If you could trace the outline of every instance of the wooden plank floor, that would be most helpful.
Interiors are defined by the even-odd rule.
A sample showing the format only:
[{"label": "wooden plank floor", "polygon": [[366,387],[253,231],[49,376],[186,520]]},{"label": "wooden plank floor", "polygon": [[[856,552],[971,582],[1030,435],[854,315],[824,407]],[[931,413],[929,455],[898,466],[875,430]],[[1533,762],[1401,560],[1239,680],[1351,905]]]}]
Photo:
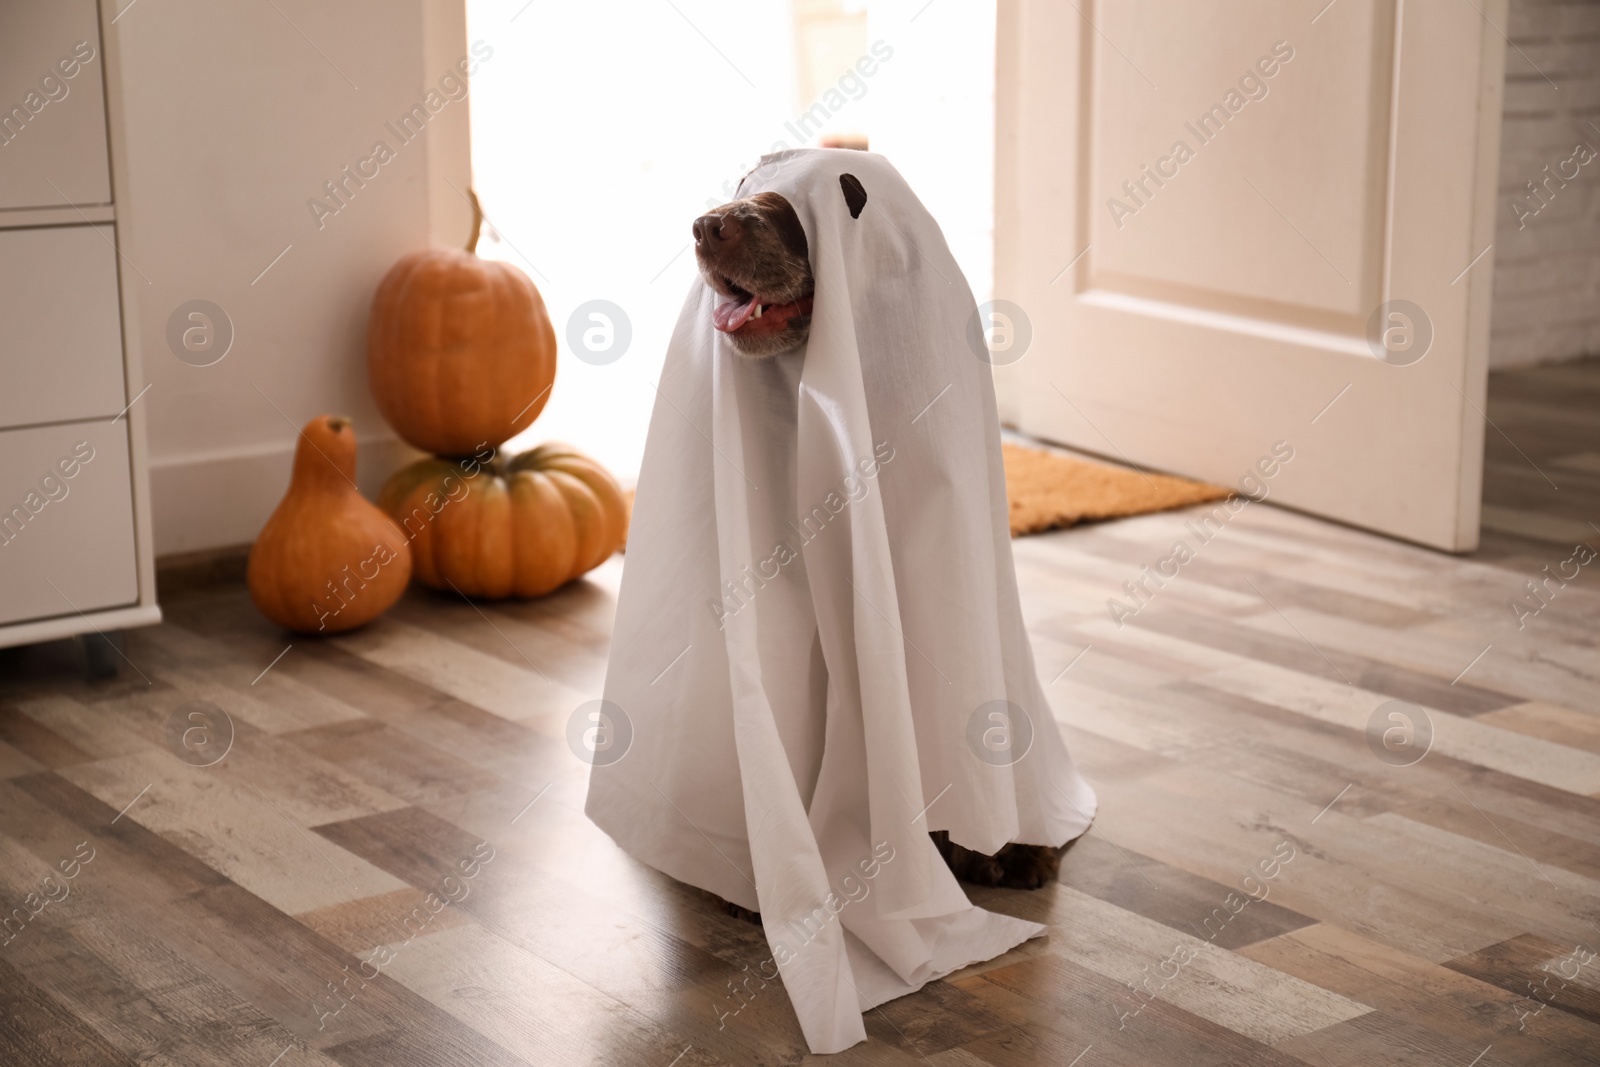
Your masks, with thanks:
[{"label": "wooden plank floor", "polygon": [[[981,905],[1050,924],[1050,935],[868,1014],[870,1041],[831,1062],[894,1065],[1539,1065],[1600,1063],[1600,563],[1587,565],[1520,616],[1510,603],[1600,531],[1600,362],[1497,375],[1491,387],[1483,549],[1454,558],[1266,506],[1248,505],[1132,618],[1113,622],[1105,602],[1170,551],[1195,513],[1169,513],[1020,540],[1017,563],[1039,665],[1075,756],[1102,798],[1096,826],[1066,854],[1061,884],[1039,892],[974,891]],[[481,605],[415,591],[369,630],[331,640],[288,639],[252,612],[235,561],[163,572],[164,625],[132,634],[118,679],[84,683],[71,643],[0,652],[0,1057],[0,1064],[381,1065],[531,1064],[776,1065],[810,1061],[782,989],[750,976],[767,954],[760,932],[622,854],[581,815],[587,771],[563,740],[569,713],[599,693],[620,562],[613,559],[588,580],[541,602]],[[1432,733],[1420,762],[1382,748],[1394,700]]]}]

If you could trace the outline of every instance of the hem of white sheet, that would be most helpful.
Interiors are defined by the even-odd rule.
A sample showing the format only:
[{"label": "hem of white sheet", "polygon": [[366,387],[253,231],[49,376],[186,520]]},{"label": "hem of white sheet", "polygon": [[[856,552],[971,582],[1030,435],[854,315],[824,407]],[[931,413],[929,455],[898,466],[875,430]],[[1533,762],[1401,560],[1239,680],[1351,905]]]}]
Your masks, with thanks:
[{"label": "hem of white sheet", "polygon": [[[1049,933],[1047,926],[973,907],[963,912],[917,922],[942,927],[939,947],[930,961],[918,969],[911,979],[902,978],[849,931],[845,930],[845,944],[850,970],[854,977],[859,1007],[863,1014],[888,1002],[916,992],[928,984],[973,964],[994,960],[1029,940]],[[839,1044],[838,1048],[810,1047],[811,1054],[820,1055],[841,1052],[865,1040],[864,1036]]]}]

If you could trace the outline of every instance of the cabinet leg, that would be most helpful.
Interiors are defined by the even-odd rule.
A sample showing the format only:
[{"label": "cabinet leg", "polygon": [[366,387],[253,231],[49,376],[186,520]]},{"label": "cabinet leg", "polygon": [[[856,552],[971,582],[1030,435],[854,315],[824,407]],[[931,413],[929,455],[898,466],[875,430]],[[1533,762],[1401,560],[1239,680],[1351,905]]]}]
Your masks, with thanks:
[{"label": "cabinet leg", "polygon": [[118,630],[107,633],[92,633],[79,636],[78,641],[83,652],[85,677],[89,680],[101,680],[115,677],[119,670],[126,644],[125,636]]}]

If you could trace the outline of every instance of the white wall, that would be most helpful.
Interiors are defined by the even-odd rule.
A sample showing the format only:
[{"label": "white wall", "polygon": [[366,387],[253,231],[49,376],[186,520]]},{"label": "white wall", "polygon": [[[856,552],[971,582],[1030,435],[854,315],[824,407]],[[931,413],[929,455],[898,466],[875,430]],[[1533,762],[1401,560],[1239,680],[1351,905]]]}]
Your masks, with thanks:
[{"label": "white wall", "polygon": [[958,4],[921,0],[872,0],[868,6],[868,38],[887,41],[895,50],[894,61],[885,64],[866,103],[872,149],[889,157],[937,220],[979,303],[993,295],[994,136],[996,0],[962,0]]},{"label": "white wall", "polygon": [[[1515,47],[1507,51],[1490,350],[1490,366],[1498,368],[1600,354],[1600,155],[1583,164],[1573,158],[1578,144],[1600,154],[1600,5],[1590,0],[1511,0],[1508,34]],[[1528,190],[1530,180],[1541,186],[1539,197]]]},{"label": "white wall", "polygon": [[[637,475],[668,339],[696,273],[690,228],[695,216],[730,199],[740,179],[780,140],[792,147],[801,143],[784,125],[796,116],[792,26],[787,0],[608,0],[604,3],[535,3],[524,8],[524,0],[468,0],[469,34],[492,41],[500,51],[481,73],[473,97],[473,159],[479,194],[491,222],[478,252],[513,263],[529,274],[545,298],[559,339],[558,371],[548,404],[534,424],[506,447],[511,451],[549,440],[563,440],[592,455],[626,482]],[[568,341],[568,321],[581,304],[602,299],[620,307],[631,325],[630,345],[616,361],[598,365],[577,358]]]},{"label": "white wall", "polygon": [[[406,453],[374,409],[365,373],[365,325],[371,293],[393,260],[418,246],[465,241],[470,210],[445,180],[465,190],[470,180],[467,101],[447,102],[409,145],[386,129],[469,52],[460,0],[289,0],[243,4],[196,0],[104,1],[124,7],[113,28],[121,54],[129,187],[117,193],[128,226],[123,281],[138,307],[147,407],[155,544],[158,555],[250,542],[285,489],[297,428],[319,413],[350,414],[362,444],[360,482],[370,493]],[[236,337],[225,359],[203,368],[179,360],[166,343],[167,319],[176,306],[193,299],[212,300],[230,316]],[[369,155],[378,140],[387,141],[397,155],[320,226],[306,203],[345,167]]]}]

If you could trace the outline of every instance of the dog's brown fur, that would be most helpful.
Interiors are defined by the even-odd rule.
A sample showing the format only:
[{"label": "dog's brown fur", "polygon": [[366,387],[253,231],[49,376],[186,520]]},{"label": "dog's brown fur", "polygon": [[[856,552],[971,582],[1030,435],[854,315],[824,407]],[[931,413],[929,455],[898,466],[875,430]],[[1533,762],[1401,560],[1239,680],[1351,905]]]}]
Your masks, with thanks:
[{"label": "dog's brown fur", "polygon": [[1012,843],[1006,844],[993,856],[971,850],[950,841],[948,831],[937,831],[930,835],[944,860],[959,880],[982,886],[1023,889],[1039,889],[1058,878],[1061,857],[1067,846],[1060,848]]},{"label": "dog's brown fur", "polygon": [[741,329],[724,334],[739,354],[748,358],[765,358],[795,348],[807,339],[810,322],[809,302],[815,292],[806,234],[789,200],[776,192],[764,192],[720,206],[697,219],[694,226],[696,259],[704,281],[723,297],[740,300],[754,294],[760,303],[780,309],[784,321],[751,319]]}]

